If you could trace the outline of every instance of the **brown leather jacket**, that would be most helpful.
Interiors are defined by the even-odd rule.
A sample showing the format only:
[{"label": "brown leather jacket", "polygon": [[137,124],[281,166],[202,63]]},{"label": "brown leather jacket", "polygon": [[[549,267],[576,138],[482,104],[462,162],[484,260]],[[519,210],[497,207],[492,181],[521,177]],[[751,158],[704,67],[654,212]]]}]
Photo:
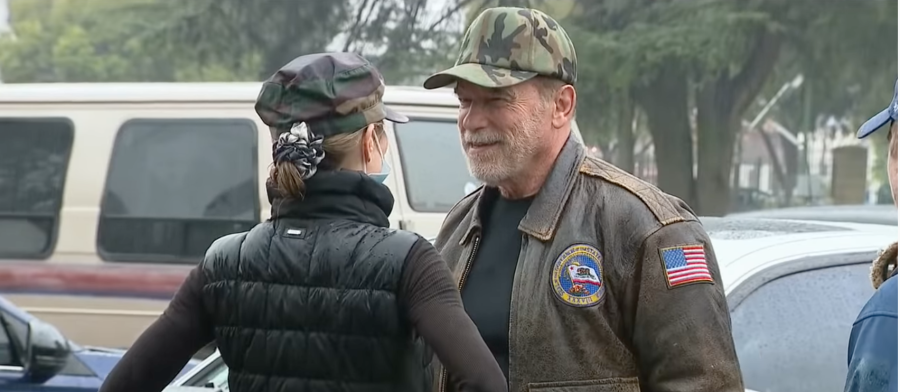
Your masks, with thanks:
[{"label": "brown leather jacket", "polygon": [[[731,331],[731,322],[716,259],[709,238],[687,204],[597,158],[586,156],[583,146],[570,137],[538,195],[520,224],[523,242],[513,283],[509,335],[509,391],[625,392],[629,391],[744,392]],[[462,288],[480,240],[479,203],[484,187],[460,201],[447,216],[435,243]],[[667,277],[665,263],[690,253],[690,245],[702,245],[700,256],[705,251],[709,277],[679,281],[677,272]],[[436,390],[444,392],[447,384],[446,372],[440,369]],[[588,285],[593,280],[603,281],[600,285]]]}]

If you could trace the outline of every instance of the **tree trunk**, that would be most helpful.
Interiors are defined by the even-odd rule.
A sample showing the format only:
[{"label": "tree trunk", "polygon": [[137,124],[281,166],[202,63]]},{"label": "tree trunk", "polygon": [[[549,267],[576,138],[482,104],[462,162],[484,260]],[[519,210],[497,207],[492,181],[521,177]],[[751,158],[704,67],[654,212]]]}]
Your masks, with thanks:
[{"label": "tree trunk", "polygon": [[615,165],[623,170],[633,174],[635,170],[635,161],[634,152],[636,139],[634,126],[635,112],[635,104],[627,90],[622,94],[619,108],[617,130],[617,141],[615,159]]},{"label": "tree trunk", "polygon": [[740,73],[730,78],[725,70],[719,76],[703,83],[697,92],[698,171],[696,188],[698,205],[694,208],[698,214],[708,216],[722,216],[729,212],[732,200],[729,180],[734,150],[736,132],[740,129],[742,116],[753,100],[759,93],[772,70],[780,52],[781,37],[772,32],[762,30],[754,37],[753,48]]},{"label": "tree trunk", "polygon": [[699,214],[707,216],[723,216],[730,210],[731,203],[730,180],[736,132],[740,127],[740,117],[731,115],[730,91],[725,90],[721,83],[710,83],[700,88],[696,96],[697,102],[698,173],[697,184],[698,205],[694,210]]},{"label": "tree trunk", "polygon": [[[770,158],[772,170],[773,171],[779,190],[774,194],[782,196],[778,199],[778,205],[782,207],[786,206],[785,198],[787,195],[788,183],[786,177],[786,170],[779,158],[771,137],[768,133],[757,127],[756,132],[760,134]],[[788,156],[786,151],[783,147],[782,151],[785,151],[785,155]],[[779,135],[779,140],[784,139]],[[784,147],[785,143],[780,144]]]},{"label": "tree trunk", "polygon": [[[794,204],[794,190],[797,189],[797,176],[800,172],[800,149],[792,143],[781,143],[784,147],[784,169],[785,173],[784,196],[784,202],[782,207],[789,207]],[[799,135],[797,131],[792,129],[791,131],[795,136]]]},{"label": "tree trunk", "polygon": [[[794,192],[797,185],[797,181],[799,170],[799,152],[798,147],[791,143],[782,142],[784,154],[784,168],[785,172],[783,188],[783,198],[782,207],[788,207],[792,205]],[[797,133],[793,132],[796,137]],[[785,141],[782,136],[782,141]]]},{"label": "tree trunk", "polygon": [[636,90],[634,97],[647,114],[648,128],[653,139],[658,181],[657,186],[664,191],[682,199],[694,208],[696,203],[693,173],[693,148],[687,103],[688,91],[686,74],[674,66],[665,68],[657,77],[646,86]]}]

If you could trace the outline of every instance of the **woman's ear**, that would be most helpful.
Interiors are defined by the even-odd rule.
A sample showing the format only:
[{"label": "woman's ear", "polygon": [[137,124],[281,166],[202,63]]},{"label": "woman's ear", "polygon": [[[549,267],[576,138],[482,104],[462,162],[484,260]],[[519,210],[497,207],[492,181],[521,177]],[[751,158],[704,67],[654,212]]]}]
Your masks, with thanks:
[{"label": "woman's ear", "polygon": [[374,128],[374,124],[370,124],[362,131],[362,137],[361,141],[364,153],[364,164],[369,162],[372,160],[372,156],[377,155],[378,153],[374,144],[373,140]]}]

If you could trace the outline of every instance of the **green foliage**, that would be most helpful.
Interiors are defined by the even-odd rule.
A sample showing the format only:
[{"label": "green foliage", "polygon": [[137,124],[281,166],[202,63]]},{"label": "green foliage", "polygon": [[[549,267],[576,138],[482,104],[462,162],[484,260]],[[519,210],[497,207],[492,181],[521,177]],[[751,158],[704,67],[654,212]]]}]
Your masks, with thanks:
[{"label": "green foliage", "polygon": [[348,51],[363,54],[380,67],[390,84],[417,81],[449,59],[458,33],[447,29],[447,20],[455,14],[450,12],[436,21],[426,20],[423,16],[427,3],[423,0],[363,0],[359,1],[271,0],[248,2],[237,0],[195,0],[188,2],[177,0],[158,0],[154,3],[124,9],[129,13],[142,14],[148,11],[166,15],[158,25],[151,28],[139,39],[146,45],[159,48],[185,62],[231,70],[247,79],[264,79],[299,55],[327,51]]},{"label": "green foliage", "polygon": [[[122,15],[143,15],[147,13],[165,16],[138,37],[141,43],[173,56],[183,61],[201,65],[227,68],[247,79],[258,80],[266,77],[298,55],[323,51],[336,35],[342,31],[343,22],[349,18],[348,1],[337,1],[263,0],[251,2],[231,0],[159,0],[120,9]],[[246,68],[248,56],[260,59],[260,67],[250,70]]]},{"label": "green foliage", "polygon": [[[794,31],[789,37],[791,45],[786,49],[761,96],[770,98],[783,84],[802,73],[805,79],[802,90],[786,95],[771,112],[771,116],[794,132],[809,132],[816,125],[831,117],[844,120],[843,132],[854,134],[859,126],[872,115],[884,109],[890,101],[893,85],[897,77],[897,1],[868,0],[856,2],[830,1],[804,15],[806,29]],[[875,136],[870,153],[875,155],[876,163],[872,169],[871,178],[877,181],[886,181],[884,161],[886,142]],[[806,93],[810,101],[808,119],[806,112]],[[755,113],[762,105],[761,101],[751,112]]]},{"label": "green foliage", "polygon": [[140,32],[147,30],[157,15],[149,14],[131,14],[120,12],[123,7],[135,7],[149,4],[154,0],[13,0],[11,6],[15,36],[0,37],[0,68],[5,82],[113,82],[136,81],[229,80],[236,80],[232,70],[219,67],[202,67],[177,61],[163,52],[154,50],[140,40]]},{"label": "green foliage", "polygon": [[601,1],[582,4],[584,11],[564,22],[576,42],[580,60],[587,54],[590,66],[605,77],[609,84],[615,88],[646,84],[657,76],[661,69],[677,64],[692,68],[697,75],[709,75],[724,69],[736,74],[749,52],[749,45],[745,36],[748,31],[762,25],[767,27],[771,22],[763,13],[750,9],[738,7],[738,3],[709,0],[690,1]]},{"label": "green foliage", "polygon": [[[805,102],[800,91],[786,95],[770,115],[791,129],[806,131],[819,119],[831,116],[848,120],[847,132],[885,106],[897,73],[897,0],[748,0],[742,1],[706,0],[452,0],[440,11],[424,0],[260,0],[252,2],[234,0],[10,0],[15,36],[0,37],[0,64],[5,82],[223,81],[261,80],[298,55],[328,50],[361,52],[379,66],[390,84],[418,84],[429,74],[453,62],[464,23],[488,6],[505,5],[539,8],[558,19],[572,37],[578,51],[579,124],[590,142],[609,146],[624,122],[616,116],[628,112],[635,89],[655,91],[654,81],[665,70],[678,69],[692,86],[685,96],[664,97],[675,105],[696,106],[694,96],[701,87],[734,79],[755,65],[751,60],[760,32],[775,32],[781,43],[774,71],[763,71],[761,102],[801,72],[812,100]],[[741,92],[721,88],[723,103]],[[752,116],[760,107],[752,104],[746,116]]]}]

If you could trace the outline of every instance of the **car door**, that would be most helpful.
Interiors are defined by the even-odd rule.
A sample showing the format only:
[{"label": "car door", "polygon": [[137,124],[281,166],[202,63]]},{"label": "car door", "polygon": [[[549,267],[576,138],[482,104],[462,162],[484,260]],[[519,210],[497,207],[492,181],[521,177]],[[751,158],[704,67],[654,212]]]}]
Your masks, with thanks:
[{"label": "car door", "polygon": [[852,324],[865,303],[874,292],[869,279],[870,261],[875,255],[865,254],[818,256],[799,260],[760,271],[732,292],[728,298],[732,322],[734,340],[746,388],[754,390],[772,392],[813,392],[842,390],[847,370],[847,347]]}]

